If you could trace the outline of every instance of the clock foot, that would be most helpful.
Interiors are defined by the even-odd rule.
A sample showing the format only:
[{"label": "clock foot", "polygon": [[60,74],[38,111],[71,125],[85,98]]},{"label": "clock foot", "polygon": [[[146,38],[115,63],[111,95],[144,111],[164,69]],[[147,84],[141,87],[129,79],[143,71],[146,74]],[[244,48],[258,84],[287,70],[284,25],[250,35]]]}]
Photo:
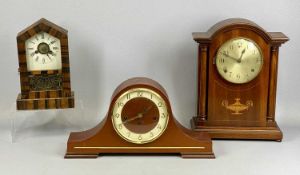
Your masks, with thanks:
[{"label": "clock foot", "polygon": [[64,157],[65,159],[80,158],[97,158],[98,156],[98,154],[77,154],[67,153]]},{"label": "clock foot", "polygon": [[214,154],[199,154],[185,153],[181,153],[181,157],[184,158],[210,158],[214,159],[215,158]]},{"label": "clock foot", "polygon": [[28,110],[47,109],[57,109],[70,108],[74,108],[75,103],[74,100],[74,94],[72,91],[71,96],[64,97],[48,98],[22,98],[22,95],[20,94],[18,95],[17,100],[17,110]]}]

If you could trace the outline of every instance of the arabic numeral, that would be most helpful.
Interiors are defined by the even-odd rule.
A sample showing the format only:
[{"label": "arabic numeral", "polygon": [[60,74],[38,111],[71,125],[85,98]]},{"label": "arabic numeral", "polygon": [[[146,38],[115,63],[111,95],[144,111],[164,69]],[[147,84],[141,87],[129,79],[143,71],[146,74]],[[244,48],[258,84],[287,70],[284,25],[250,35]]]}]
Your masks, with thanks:
[{"label": "arabic numeral", "polygon": [[119,118],[120,116],[119,112],[118,114],[117,112],[115,115],[114,113],[114,117]]},{"label": "arabic numeral", "polygon": [[137,96],[140,97],[144,96],[143,95],[143,92],[137,92]]},{"label": "arabic numeral", "polygon": [[119,124],[118,127],[121,131],[122,128],[122,124]]},{"label": "arabic numeral", "polygon": [[162,117],[161,115],[162,118],[166,118],[168,115],[169,114],[162,113]]},{"label": "arabic numeral", "polygon": [[118,104],[118,107],[123,107],[124,105],[124,103],[120,102],[116,103]]},{"label": "arabic numeral", "polygon": [[158,124],[157,129],[161,130],[162,128],[160,124],[159,126]]},{"label": "arabic numeral", "polygon": [[163,105],[162,102],[158,102],[157,106],[160,107],[164,106]]}]

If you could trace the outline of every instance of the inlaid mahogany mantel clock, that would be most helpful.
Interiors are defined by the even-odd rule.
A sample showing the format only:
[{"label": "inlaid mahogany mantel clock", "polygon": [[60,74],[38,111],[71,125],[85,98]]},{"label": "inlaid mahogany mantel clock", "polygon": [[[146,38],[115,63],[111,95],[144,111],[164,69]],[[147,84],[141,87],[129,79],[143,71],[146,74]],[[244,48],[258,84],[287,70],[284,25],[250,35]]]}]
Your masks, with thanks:
[{"label": "inlaid mahogany mantel clock", "polygon": [[185,158],[213,158],[212,143],[210,138],[207,133],[195,132],[187,129],[180,125],[173,116],[169,100],[165,91],[157,82],[147,78],[132,78],[120,84],[113,94],[107,115],[102,122],[95,127],[89,130],[81,132],[71,133],[68,142],[65,158],[96,158],[100,154],[110,153],[153,154],[153,153],[160,154],[164,153],[173,154],[179,154]]},{"label": "inlaid mahogany mantel clock", "polygon": [[204,131],[208,132],[212,138],[243,139],[261,139],[282,141],[282,134],[275,120],[275,110],[278,58],[279,47],[289,39],[281,32],[267,32],[256,24],[251,21],[244,19],[227,19],[216,24],[206,32],[193,33],[194,40],[199,43],[198,66],[198,95],[197,116],[191,120],[192,128],[198,131]]},{"label": "inlaid mahogany mantel clock", "polygon": [[69,52],[68,51],[68,36],[66,30],[43,18],[22,31],[18,34],[17,39],[18,53],[19,69],[21,88],[21,92],[18,96],[17,101],[17,109],[20,110],[48,109],[65,108],[70,108],[74,107],[74,95],[71,90],[70,77]]}]

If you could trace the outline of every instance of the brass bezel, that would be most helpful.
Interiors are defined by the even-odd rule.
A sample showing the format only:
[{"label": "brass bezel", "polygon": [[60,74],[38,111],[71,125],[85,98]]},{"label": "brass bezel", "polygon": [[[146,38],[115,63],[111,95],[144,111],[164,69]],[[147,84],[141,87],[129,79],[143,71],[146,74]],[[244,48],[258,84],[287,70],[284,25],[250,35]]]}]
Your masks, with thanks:
[{"label": "brass bezel", "polygon": [[[132,88],[134,89],[130,89],[121,94],[116,100],[114,105],[113,105],[111,118],[112,120],[113,127],[116,132],[120,137],[129,142],[137,144],[144,144],[152,142],[157,139],[163,134],[166,129],[168,125],[169,117],[169,112],[167,104],[163,98],[157,93],[153,90],[146,88]],[[134,140],[130,139],[125,136],[118,130],[117,126],[115,126],[113,114],[114,109],[117,104],[119,98],[120,99],[127,95],[126,94],[134,92],[136,92],[137,91],[146,91],[150,92],[158,97],[162,102],[164,107],[165,107],[168,114],[166,117],[166,123],[162,129],[161,129],[160,133],[151,139],[147,140],[137,141],[139,140]],[[134,99],[134,98],[130,99],[130,100]],[[156,107],[158,106],[156,105],[155,105]],[[136,98],[138,97],[134,97]]]},{"label": "brass bezel", "polygon": [[[216,69],[219,75],[225,80],[231,83],[236,84],[244,84],[249,82],[255,79],[260,73],[264,64],[264,57],[262,53],[263,53],[261,49],[257,43],[251,39],[244,37],[235,37],[230,39],[225,42],[219,47],[215,57]],[[243,39],[248,41],[254,44],[254,45],[257,49],[259,52],[261,58],[261,62],[258,73],[250,79],[246,81],[240,82],[238,82],[232,81],[222,75],[219,70],[217,64],[218,66],[218,56],[220,51],[223,46],[234,41],[235,40],[240,40],[238,39]]]}]

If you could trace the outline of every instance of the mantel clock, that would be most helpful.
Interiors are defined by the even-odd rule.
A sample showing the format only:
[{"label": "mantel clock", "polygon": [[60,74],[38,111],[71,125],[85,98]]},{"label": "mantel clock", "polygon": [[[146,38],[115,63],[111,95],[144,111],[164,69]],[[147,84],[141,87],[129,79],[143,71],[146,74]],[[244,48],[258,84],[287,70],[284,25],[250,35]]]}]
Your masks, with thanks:
[{"label": "mantel clock", "polygon": [[216,24],[206,32],[193,33],[194,40],[199,43],[198,64],[198,95],[197,116],[191,120],[192,127],[198,131],[205,131],[209,133],[212,138],[241,139],[261,139],[282,141],[282,134],[275,120],[275,110],[278,58],[279,47],[289,39],[281,32],[267,32],[256,24],[251,21],[244,19],[227,19]]},{"label": "mantel clock", "polygon": [[104,120],[95,127],[89,130],[81,132],[71,133],[67,145],[67,152],[64,158],[96,158],[100,154],[110,153],[145,154],[160,154],[164,153],[173,154],[179,154],[185,158],[213,158],[212,143],[210,138],[207,133],[195,132],[187,129],[180,125],[173,116],[169,100],[165,91],[157,82],[147,78],[132,78],[120,84],[113,94],[108,112]]},{"label": "mantel clock", "polygon": [[67,108],[74,108],[74,96],[71,90],[68,44],[68,36],[66,30],[43,18],[22,31],[18,34],[17,39],[18,56],[21,91],[17,98],[17,109],[20,110],[48,109]]}]

